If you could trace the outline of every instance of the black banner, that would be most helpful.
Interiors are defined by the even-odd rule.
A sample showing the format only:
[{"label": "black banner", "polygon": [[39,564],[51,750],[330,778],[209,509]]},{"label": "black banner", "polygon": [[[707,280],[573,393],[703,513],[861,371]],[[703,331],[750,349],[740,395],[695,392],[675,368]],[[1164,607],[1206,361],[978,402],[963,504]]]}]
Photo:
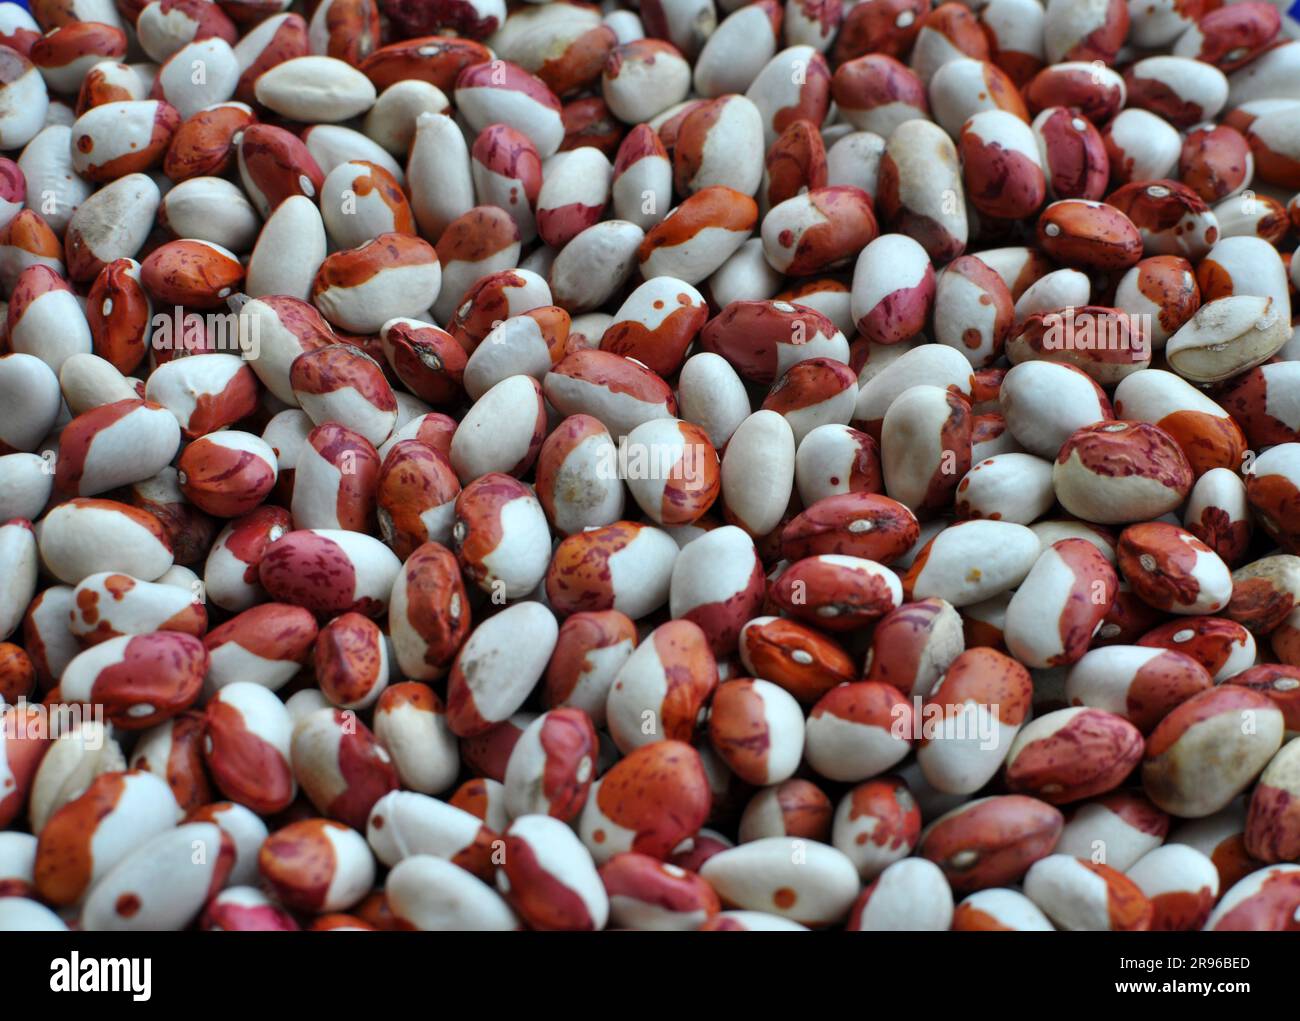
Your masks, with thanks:
[{"label": "black banner", "polygon": [[[424,934],[27,934],[2,939],[7,1008],[39,999],[45,1007],[72,996],[139,1008],[235,1005],[260,1013],[267,1007],[320,1007],[334,1017],[341,1008],[403,1003],[492,1004],[582,999],[583,1003],[644,1003],[663,998],[664,1007],[715,1005],[731,1010],[745,1003],[771,1008],[783,985],[803,1002],[810,992],[824,1005],[846,994],[855,981],[897,977],[899,999],[925,1010],[924,997],[935,996],[935,1008],[955,1002],[1006,1004],[1008,996],[1043,993],[1043,1002],[1064,1005],[1169,997],[1213,1001],[1217,1009],[1233,1010],[1232,1001],[1261,996],[1294,1003],[1296,943],[1283,934],[1084,934],[828,933],[806,937],[782,934],[735,939],[698,935],[609,932],[585,935],[432,933]],[[428,1000],[442,982],[446,991]],[[682,985],[673,993],[675,972]]]}]

